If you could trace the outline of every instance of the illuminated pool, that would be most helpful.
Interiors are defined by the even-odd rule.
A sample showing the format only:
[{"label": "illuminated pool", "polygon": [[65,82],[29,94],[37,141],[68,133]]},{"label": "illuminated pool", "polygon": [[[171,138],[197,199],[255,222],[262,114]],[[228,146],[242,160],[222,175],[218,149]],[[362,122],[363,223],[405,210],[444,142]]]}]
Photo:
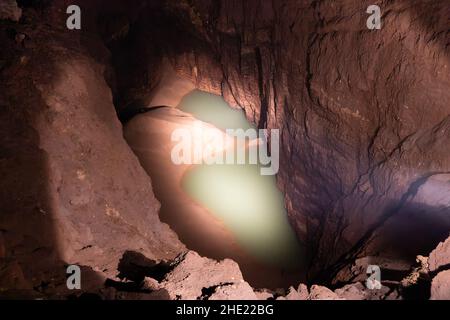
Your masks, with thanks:
[{"label": "illuminated pool", "polygon": [[[267,264],[285,268],[295,267],[299,265],[301,249],[296,237],[288,221],[282,194],[277,187],[275,176],[260,175],[260,164],[246,164],[228,164],[196,165],[185,174],[182,180],[182,187],[185,192],[198,203],[207,208],[213,215],[222,220],[225,226],[232,232],[240,246],[250,254],[259,260]],[[219,96],[199,91],[194,91],[182,99],[179,107],[183,111],[191,114],[200,120],[210,123],[223,130],[228,129],[247,129],[252,127],[241,110],[233,109]]]}]

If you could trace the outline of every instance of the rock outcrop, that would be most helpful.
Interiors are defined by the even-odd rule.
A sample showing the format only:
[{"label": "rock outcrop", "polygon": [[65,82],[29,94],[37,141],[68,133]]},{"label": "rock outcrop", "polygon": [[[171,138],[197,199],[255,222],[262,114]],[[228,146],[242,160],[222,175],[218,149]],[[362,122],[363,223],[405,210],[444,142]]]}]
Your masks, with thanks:
[{"label": "rock outcrop", "polygon": [[450,269],[450,237],[444,241],[439,244],[430,254],[428,260],[428,267],[431,272],[437,272],[444,269]]},{"label": "rock outcrop", "polygon": [[339,296],[331,290],[326,287],[318,285],[312,285],[310,289],[310,294],[308,298],[311,300],[338,300]]},{"label": "rock outcrop", "polygon": [[190,250],[166,277],[161,284],[161,287],[167,290],[172,299],[194,300],[199,299],[233,299],[256,300],[256,296],[250,286],[243,280],[242,275],[236,262],[228,259],[219,262],[206,258],[201,257],[196,253]]},{"label": "rock outcrop", "polygon": [[431,299],[436,300],[450,300],[450,237],[445,241],[440,243],[430,254],[428,261],[429,270],[432,275],[435,275],[432,280],[431,287]]},{"label": "rock outcrop", "polygon": [[439,273],[433,278],[431,286],[431,299],[434,300],[450,300],[450,270],[446,270]]},{"label": "rock outcrop", "polygon": [[[79,45],[81,35],[57,31],[50,26],[46,27],[33,10],[25,10],[26,24],[1,23],[0,40],[2,44],[0,82],[1,163],[0,234],[0,285],[1,291],[20,288],[38,287],[52,278],[65,278],[67,263],[91,267],[109,276],[115,275],[118,261],[126,250],[138,251],[150,258],[158,260],[173,258],[185,249],[173,231],[158,219],[159,202],[154,197],[150,180],[122,136],[122,127],[116,115],[110,88],[105,80],[106,49],[97,40],[96,57],[92,57],[84,46]],[[17,43],[15,34],[26,34],[26,43]],[[37,30],[36,25],[44,26]]]}]

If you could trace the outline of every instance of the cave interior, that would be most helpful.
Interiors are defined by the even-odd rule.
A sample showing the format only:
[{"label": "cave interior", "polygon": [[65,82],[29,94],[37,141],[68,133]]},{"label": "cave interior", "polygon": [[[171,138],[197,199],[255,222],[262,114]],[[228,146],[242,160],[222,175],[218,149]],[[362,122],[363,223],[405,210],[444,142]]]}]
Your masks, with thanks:
[{"label": "cave interior", "polygon": [[[367,30],[367,1],[266,1],[210,0],[94,1],[8,1],[0,5],[0,41],[4,49],[0,54],[1,157],[2,187],[0,226],[0,297],[57,298],[94,294],[106,299],[211,299],[317,299],[407,299],[450,298],[450,211],[450,149],[445,147],[450,139],[450,35],[448,24],[450,4],[444,0],[414,0],[374,1],[383,9],[381,30]],[[225,129],[279,130],[279,167],[273,176],[259,175],[260,165],[176,165],[170,160],[174,129],[194,132],[198,124],[229,143]],[[82,268],[82,289],[74,293],[66,287],[66,266],[75,264]],[[365,285],[368,265],[380,266],[382,290],[367,293]],[[82,9],[82,29],[68,30],[66,7],[74,3]],[[263,146],[274,141],[263,137]],[[268,149],[273,161],[276,149]],[[189,274],[192,280],[179,280]]]}]

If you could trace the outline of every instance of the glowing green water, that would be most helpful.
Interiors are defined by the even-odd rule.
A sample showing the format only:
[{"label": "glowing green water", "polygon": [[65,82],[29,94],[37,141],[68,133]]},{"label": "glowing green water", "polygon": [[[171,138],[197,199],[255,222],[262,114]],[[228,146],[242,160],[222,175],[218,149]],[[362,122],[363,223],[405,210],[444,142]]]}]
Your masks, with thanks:
[{"label": "glowing green water", "polygon": [[[294,267],[300,265],[300,246],[288,221],[282,194],[277,188],[275,176],[264,176],[260,174],[260,166],[247,164],[243,165],[236,164],[230,165],[205,165],[197,165],[185,175],[182,181],[182,187],[193,199],[207,208],[210,212],[223,221],[225,225],[235,236],[239,245],[251,255],[268,264],[283,267]],[[194,91],[182,100],[180,107],[183,111],[191,113],[198,119],[213,124],[222,129],[240,128],[247,129],[252,127],[247,121],[242,111],[232,109],[221,97],[198,91]]]},{"label": "glowing green water", "polygon": [[237,129],[241,128],[245,130],[250,128],[254,128],[247,120],[243,111],[241,110],[231,108],[220,96],[196,90],[182,98],[179,108],[183,111],[191,114],[201,121],[210,123],[223,130],[228,129]]}]

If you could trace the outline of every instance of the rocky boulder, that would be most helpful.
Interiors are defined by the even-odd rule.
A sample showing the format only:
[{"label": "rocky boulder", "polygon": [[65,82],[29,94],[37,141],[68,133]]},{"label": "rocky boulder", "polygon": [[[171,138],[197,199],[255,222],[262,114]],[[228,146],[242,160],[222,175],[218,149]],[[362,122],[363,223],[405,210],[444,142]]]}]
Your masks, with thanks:
[{"label": "rocky boulder", "polygon": [[431,285],[431,295],[430,299],[433,300],[450,300],[450,270],[446,270],[439,273],[433,278]]},{"label": "rocky boulder", "polygon": [[236,262],[228,259],[221,261],[217,261],[199,256],[196,252],[190,251],[178,258],[173,270],[167,274],[160,286],[169,292],[171,299],[180,299],[184,300],[201,299],[235,299],[256,300],[257,298],[249,284],[243,280],[241,272]]},{"label": "rocky boulder", "polygon": [[440,270],[446,269],[450,269],[450,237],[444,241],[440,243],[439,244],[430,254],[428,260],[429,270],[432,272],[436,272]]}]

